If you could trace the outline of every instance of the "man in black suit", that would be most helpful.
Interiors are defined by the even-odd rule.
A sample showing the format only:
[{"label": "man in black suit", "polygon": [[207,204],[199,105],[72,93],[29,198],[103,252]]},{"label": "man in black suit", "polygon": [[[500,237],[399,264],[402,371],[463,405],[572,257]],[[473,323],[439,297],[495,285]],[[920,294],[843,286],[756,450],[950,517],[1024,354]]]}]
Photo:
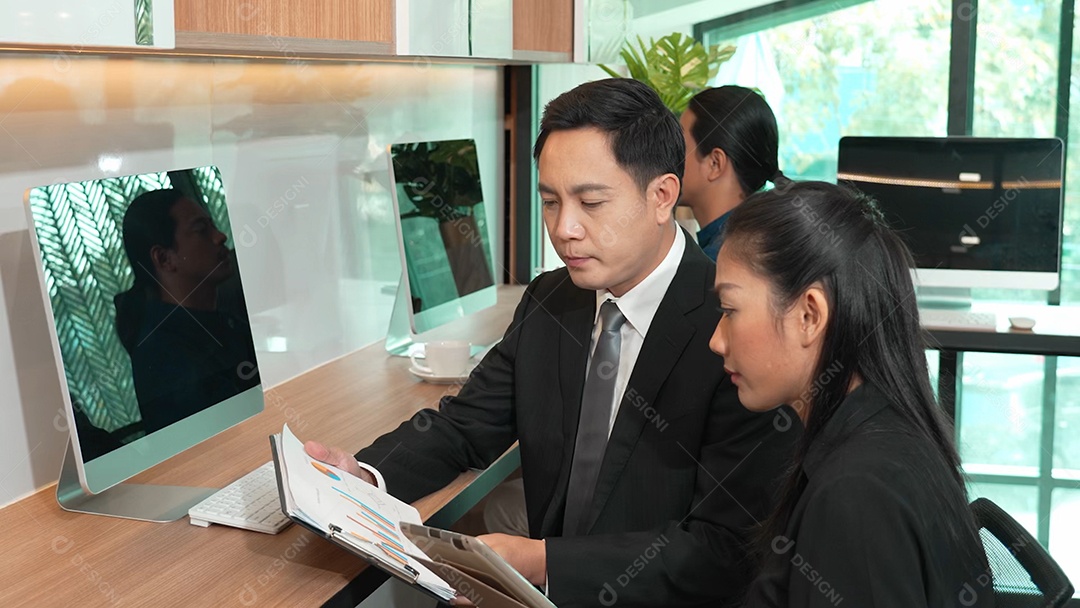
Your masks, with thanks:
[{"label": "man in black suit", "polygon": [[771,417],[747,412],[708,342],[720,318],[713,289],[714,265],[672,219],[685,158],[680,124],[650,88],[631,79],[610,79],[584,84],[558,97],[546,107],[535,148],[546,229],[566,267],[540,275],[529,285],[501,342],[490,351],[457,396],[444,398],[438,411],[426,410],[355,455],[361,462],[378,464],[379,476],[361,468],[349,453],[310,442],[308,453],[381,484],[402,500],[413,501],[444,486],[466,468],[484,468],[519,440],[530,538],[494,534],[481,537],[560,606],[714,606],[739,594],[748,582],[747,530],[768,514],[771,491],[787,457],[794,433],[776,433]]}]

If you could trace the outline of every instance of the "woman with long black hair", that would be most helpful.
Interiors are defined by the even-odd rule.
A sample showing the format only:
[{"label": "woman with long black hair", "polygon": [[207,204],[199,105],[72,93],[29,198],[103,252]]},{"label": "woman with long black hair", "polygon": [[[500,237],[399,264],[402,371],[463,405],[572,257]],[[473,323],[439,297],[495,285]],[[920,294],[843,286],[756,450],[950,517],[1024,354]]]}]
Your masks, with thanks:
[{"label": "woman with long black hair", "polygon": [[970,590],[988,565],[967,504],[964,482],[951,428],[932,394],[910,268],[911,252],[885,222],[873,200],[835,184],[807,182],[751,196],[730,215],[718,260],[716,283],[723,315],[710,344],[723,358],[745,408],[762,412],[789,404],[805,428],[777,511],[764,525],[761,546],[762,572],[749,591],[747,606],[825,607],[990,606],[993,602],[989,588],[972,600]]},{"label": "woman with long black hair", "polygon": [[700,228],[697,234],[698,243],[709,257],[715,260],[723,239],[723,227],[732,210],[750,195],[761,190],[769,181],[778,187],[791,182],[781,172],[778,162],[779,137],[776,118],[771,108],[762,95],[751,89],[734,84],[704,90],[694,96],[680,118],[686,147],[685,167],[681,186],[680,203],[691,210]]}]

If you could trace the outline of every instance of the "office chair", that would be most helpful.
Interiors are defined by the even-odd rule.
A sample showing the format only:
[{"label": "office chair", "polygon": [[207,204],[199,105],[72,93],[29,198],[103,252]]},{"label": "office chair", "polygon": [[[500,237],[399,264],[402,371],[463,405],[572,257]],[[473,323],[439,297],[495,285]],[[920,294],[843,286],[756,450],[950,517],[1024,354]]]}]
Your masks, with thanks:
[{"label": "office chair", "polygon": [[1057,563],[1030,533],[996,504],[985,498],[978,498],[970,506],[981,537],[993,577],[992,586],[996,608],[1059,608],[1065,606],[1073,594],[1074,587]]}]

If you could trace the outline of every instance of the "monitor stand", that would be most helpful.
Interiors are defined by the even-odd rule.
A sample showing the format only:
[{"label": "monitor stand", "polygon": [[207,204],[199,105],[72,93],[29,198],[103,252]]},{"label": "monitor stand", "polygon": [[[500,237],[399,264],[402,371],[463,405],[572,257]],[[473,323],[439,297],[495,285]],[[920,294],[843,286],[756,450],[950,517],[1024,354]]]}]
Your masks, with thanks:
[{"label": "monitor stand", "polygon": [[935,309],[970,309],[973,301],[970,288],[938,287],[916,287],[916,294],[917,303],[920,308]]},{"label": "monitor stand", "polygon": [[385,348],[389,354],[402,357],[421,356],[423,352],[423,344],[414,341],[415,335],[412,331],[409,316],[409,307],[408,296],[406,292],[404,277],[399,282],[389,325],[385,341]]},{"label": "monitor stand", "polygon": [[[410,313],[409,308],[411,304],[405,289],[405,282],[403,277],[399,282],[385,341],[385,348],[390,355],[402,357],[411,357],[424,358],[424,342],[417,341],[418,335],[413,333],[410,321]],[[477,357],[490,349],[492,345],[482,345],[472,344],[470,350],[471,357]]]},{"label": "monitor stand", "polygon": [[72,443],[69,437],[56,493],[58,503],[66,511],[118,517],[160,523],[175,521],[185,516],[190,508],[216,492],[217,488],[208,488],[121,483],[97,494],[91,494],[85,491],[80,482]]}]

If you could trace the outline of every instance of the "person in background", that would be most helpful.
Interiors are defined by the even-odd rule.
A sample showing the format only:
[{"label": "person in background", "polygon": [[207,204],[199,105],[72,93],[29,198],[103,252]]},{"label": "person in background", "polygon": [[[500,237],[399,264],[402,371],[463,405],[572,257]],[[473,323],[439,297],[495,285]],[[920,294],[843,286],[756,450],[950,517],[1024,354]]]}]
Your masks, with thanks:
[{"label": "person in background", "polygon": [[691,210],[700,229],[697,235],[698,243],[709,257],[715,260],[722,241],[722,230],[729,213],[748,196],[760,190],[770,181],[778,186],[788,182],[778,167],[778,131],[775,117],[769,105],[759,93],[745,87],[730,85],[705,90],[693,97],[680,119],[686,146],[685,172],[682,187],[681,203]]},{"label": "person in background", "polygon": [[131,358],[134,385],[145,432],[149,434],[259,384],[254,347],[245,306],[238,303],[240,316],[227,312],[219,304],[219,288],[236,275],[235,257],[226,245],[226,236],[218,229],[205,209],[175,189],[147,191],[134,199],[124,214],[122,226],[123,245],[134,275],[133,287],[115,296],[117,335]]},{"label": "person in background", "polygon": [[426,409],[356,454],[310,441],[304,445],[310,456],[348,470],[408,503],[441,488],[469,468],[485,468],[518,441],[529,536],[490,534],[479,537],[560,607],[609,606],[716,606],[741,596],[751,576],[747,544],[750,528],[766,514],[797,432],[776,432],[773,416],[749,412],[738,403],[721,359],[709,350],[708,340],[719,318],[712,291],[713,264],[673,219],[685,154],[678,121],[651,88],[632,79],[606,79],[577,86],[546,105],[534,151],[546,230],[566,267],[537,276],[528,286],[503,339],[489,352],[456,396],[444,397],[438,410]]},{"label": "person in background", "polygon": [[[969,507],[953,432],[932,392],[911,276],[912,256],[897,234],[888,228],[874,200],[834,184],[805,182],[751,196],[730,215],[718,259],[716,283],[722,314],[710,345],[723,358],[745,408],[762,413],[790,403],[805,426],[779,506],[767,522],[761,540],[762,572],[750,588],[746,606],[809,608],[843,605],[864,608],[954,607],[971,600],[963,588],[989,570]],[[985,592],[969,605],[989,606],[993,599]]]}]

